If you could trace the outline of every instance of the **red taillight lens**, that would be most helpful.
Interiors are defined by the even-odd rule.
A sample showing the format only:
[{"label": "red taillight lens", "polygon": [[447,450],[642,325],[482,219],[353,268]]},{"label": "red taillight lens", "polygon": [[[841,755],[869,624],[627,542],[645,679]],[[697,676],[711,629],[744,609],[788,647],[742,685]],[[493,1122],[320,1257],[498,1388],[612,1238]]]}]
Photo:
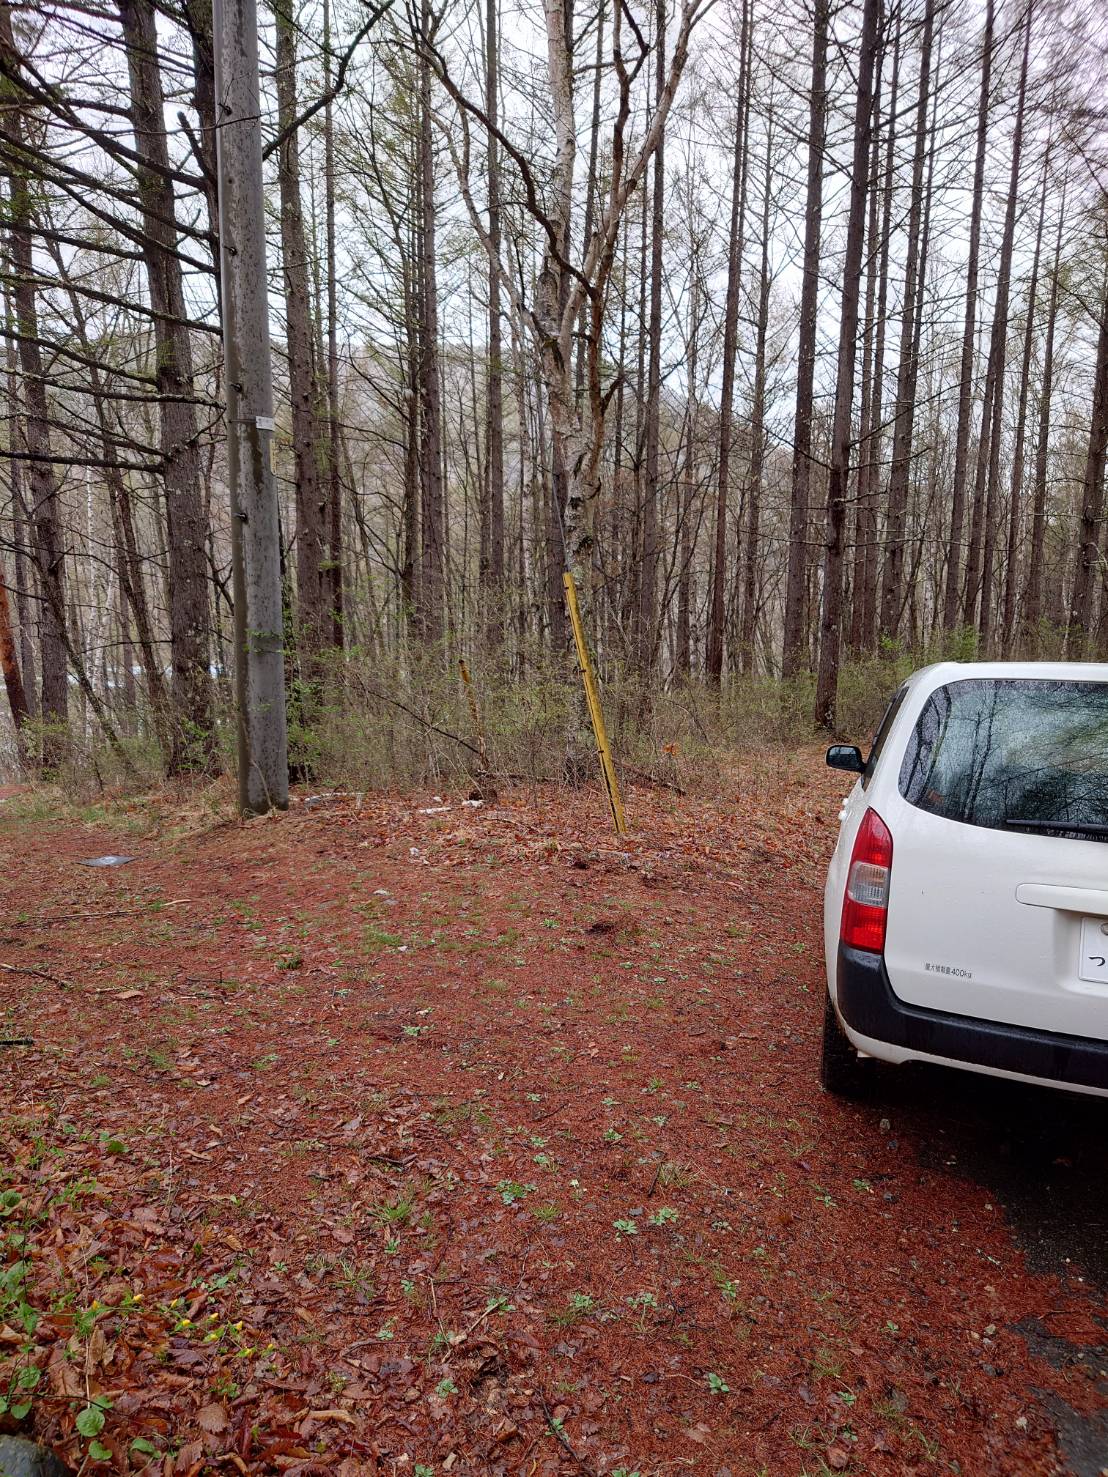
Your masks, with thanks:
[{"label": "red taillight lens", "polygon": [[882,819],[872,808],[864,814],[853,848],[844,898],[840,932],[841,943],[847,947],[879,954],[884,950],[893,848],[892,836]]}]

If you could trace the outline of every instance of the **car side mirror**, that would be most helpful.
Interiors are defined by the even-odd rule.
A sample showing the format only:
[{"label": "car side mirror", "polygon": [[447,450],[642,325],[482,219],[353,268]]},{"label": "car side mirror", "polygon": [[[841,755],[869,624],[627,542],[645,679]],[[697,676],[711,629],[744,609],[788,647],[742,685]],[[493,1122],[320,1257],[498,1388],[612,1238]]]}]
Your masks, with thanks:
[{"label": "car side mirror", "polygon": [[829,768],[847,772],[860,774],[864,773],[866,766],[865,761],[859,748],[852,745],[832,745],[826,751],[826,763]]}]

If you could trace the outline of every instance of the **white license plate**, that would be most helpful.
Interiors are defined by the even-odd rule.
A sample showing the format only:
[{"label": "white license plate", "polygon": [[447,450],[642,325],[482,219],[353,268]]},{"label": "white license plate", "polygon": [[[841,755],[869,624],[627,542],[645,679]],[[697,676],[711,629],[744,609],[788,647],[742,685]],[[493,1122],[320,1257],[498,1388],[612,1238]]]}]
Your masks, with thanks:
[{"label": "white license plate", "polygon": [[1108,919],[1099,917],[1082,919],[1079,975],[1082,980],[1108,984]]}]

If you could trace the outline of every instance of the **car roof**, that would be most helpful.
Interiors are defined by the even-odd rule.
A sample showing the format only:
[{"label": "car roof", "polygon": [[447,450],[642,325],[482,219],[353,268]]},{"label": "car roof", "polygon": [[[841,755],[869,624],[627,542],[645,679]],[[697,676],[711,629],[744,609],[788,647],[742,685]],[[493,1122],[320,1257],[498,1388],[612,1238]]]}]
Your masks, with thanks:
[{"label": "car roof", "polygon": [[1108,662],[1030,661],[976,661],[968,662],[944,661],[916,670],[908,680],[910,687],[925,684],[930,687],[937,687],[949,682],[974,678],[1036,678],[1045,680],[1108,681]]}]

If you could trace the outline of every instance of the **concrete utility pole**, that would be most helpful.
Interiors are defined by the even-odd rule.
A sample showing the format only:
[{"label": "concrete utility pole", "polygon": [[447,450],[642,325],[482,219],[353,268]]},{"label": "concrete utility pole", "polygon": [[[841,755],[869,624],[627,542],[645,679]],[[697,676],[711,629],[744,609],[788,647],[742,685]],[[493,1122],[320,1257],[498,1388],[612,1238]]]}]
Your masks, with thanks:
[{"label": "concrete utility pole", "polygon": [[278,501],[273,465],[273,417],[262,178],[256,0],[215,0],[213,7],[221,289],[228,438],[227,460],[231,515],[239,806],[242,812],[256,814],[288,805],[288,780]]}]

